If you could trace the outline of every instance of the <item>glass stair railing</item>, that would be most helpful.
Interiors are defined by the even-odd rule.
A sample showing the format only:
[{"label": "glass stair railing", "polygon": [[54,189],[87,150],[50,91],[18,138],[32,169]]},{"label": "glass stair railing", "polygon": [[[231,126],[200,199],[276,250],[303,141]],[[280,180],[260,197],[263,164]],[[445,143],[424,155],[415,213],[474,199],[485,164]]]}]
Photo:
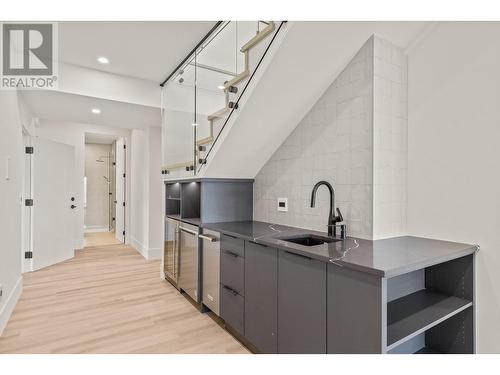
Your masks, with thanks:
[{"label": "glass stair railing", "polygon": [[211,31],[193,50],[162,84],[162,125],[163,173],[175,178],[195,176],[203,167],[214,145],[233,111],[238,110],[240,98],[269,48],[276,34],[285,22],[263,21],[228,21],[217,23]]}]

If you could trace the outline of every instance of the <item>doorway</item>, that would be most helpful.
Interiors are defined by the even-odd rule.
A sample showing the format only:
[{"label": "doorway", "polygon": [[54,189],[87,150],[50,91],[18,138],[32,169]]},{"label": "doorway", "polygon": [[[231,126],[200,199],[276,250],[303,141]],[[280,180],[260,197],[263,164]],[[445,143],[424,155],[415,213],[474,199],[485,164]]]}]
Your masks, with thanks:
[{"label": "doorway", "polygon": [[84,220],[85,232],[84,237],[85,247],[112,245],[124,243],[121,233],[125,230],[124,216],[120,212],[120,207],[125,201],[121,193],[125,188],[124,182],[125,178],[120,166],[124,163],[124,157],[118,148],[123,140],[105,136],[96,137],[86,133],[85,148],[84,206]]}]

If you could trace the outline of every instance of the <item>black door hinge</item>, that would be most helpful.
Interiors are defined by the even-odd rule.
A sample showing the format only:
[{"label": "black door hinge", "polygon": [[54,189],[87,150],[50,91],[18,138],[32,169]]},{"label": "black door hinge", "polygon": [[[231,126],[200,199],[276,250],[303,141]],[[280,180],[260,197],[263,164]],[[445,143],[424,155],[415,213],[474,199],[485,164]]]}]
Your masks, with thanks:
[{"label": "black door hinge", "polygon": [[29,252],[25,252],[25,259],[31,259],[33,258],[33,254],[32,251],[27,251]]},{"label": "black door hinge", "polygon": [[34,152],[34,147],[30,146],[26,147],[25,148],[25,153],[28,154],[33,154]]},{"label": "black door hinge", "polygon": [[125,237],[125,231],[122,232]]},{"label": "black door hinge", "polygon": [[113,162],[112,165],[115,166],[116,164],[116,162]]},{"label": "black door hinge", "polygon": [[33,206],[33,199],[25,199],[25,206]]},{"label": "black door hinge", "polygon": [[126,149],[126,145],[123,145],[123,149]]},{"label": "black door hinge", "polygon": [[115,217],[114,218],[113,216],[112,221],[115,221]]},{"label": "black door hinge", "polygon": [[111,195],[114,193],[110,192],[107,194]]},{"label": "black door hinge", "polygon": [[126,175],[127,174],[123,173],[123,178],[127,177],[126,176]]},{"label": "black door hinge", "polygon": [[123,207],[125,207],[125,202],[123,202]]}]

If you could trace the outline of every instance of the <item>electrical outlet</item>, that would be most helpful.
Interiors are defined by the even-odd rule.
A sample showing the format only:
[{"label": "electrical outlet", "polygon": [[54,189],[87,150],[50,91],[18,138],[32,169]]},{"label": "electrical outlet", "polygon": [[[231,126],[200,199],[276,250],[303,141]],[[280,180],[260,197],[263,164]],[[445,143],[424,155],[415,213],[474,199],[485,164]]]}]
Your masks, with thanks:
[{"label": "electrical outlet", "polygon": [[277,210],[281,212],[287,212],[288,210],[288,202],[287,198],[278,198],[277,201],[278,201]]}]

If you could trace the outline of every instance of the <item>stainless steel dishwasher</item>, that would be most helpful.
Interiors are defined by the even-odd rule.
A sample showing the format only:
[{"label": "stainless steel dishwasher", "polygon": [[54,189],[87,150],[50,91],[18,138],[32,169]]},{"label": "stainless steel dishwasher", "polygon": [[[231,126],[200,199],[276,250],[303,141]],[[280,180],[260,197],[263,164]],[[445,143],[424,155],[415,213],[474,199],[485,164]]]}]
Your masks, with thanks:
[{"label": "stainless steel dishwasher", "polygon": [[179,228],[180,232],[180,259],[179,282],[179,288],[188,294],[194,301],[199,302],[199,297],[198,293],[199,287],[199,277],[198,279],[199,272],[198,249],[198,227],[191,224],[181,223]]},{"label": "stainless steel dishwasher", "polygon": [[203,258],[202,283],[202,303],[206,306],[219,317],[220,311],[220,300],[219,296],[220,288],[220,233],[204,229],[202,234],[198,235],[201,240]]}]

